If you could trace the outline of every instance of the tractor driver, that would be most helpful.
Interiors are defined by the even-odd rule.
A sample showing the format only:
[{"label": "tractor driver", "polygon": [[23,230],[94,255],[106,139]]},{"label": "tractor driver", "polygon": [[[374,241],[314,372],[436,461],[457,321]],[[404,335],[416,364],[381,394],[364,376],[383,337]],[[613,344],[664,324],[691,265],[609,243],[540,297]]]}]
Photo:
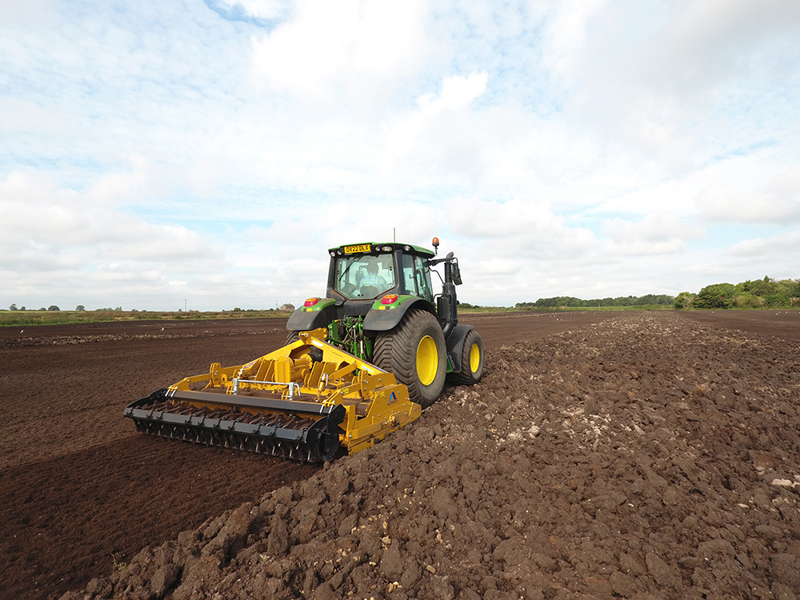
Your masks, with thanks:
[{"label": "tractor driver", "polygon": [[362,279],[359,285],[360,289],[363,290],[368,286],[372,286],[377,288],[379,293],[389,288],[389,286],[384,278],[378,274],[378,266],[376,262],[370,261],[367,265],[367,274]]}]

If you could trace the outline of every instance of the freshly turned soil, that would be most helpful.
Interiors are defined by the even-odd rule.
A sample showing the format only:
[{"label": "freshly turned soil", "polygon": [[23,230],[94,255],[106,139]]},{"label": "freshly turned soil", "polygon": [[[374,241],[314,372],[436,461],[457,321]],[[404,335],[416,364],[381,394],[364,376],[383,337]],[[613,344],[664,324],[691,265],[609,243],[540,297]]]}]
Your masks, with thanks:
[{"label": "freshly turned soil", "polygon": [[0,329],[0,396],[4,417],[0,424],[0,598],[23,598],[84,597],[251,598],[481,598],[696,597],[793,598],[800,588],[800,318],[798,311],[752,311],[734,320],[733,313],[595,313],[466,315],[485,340],[487,356],[484,380],[471,388],[450,388],[420,419],[369,450],[320,467],[139,435],[121,413],[127,403],[187,375],[205,372],[211,362],[240,364],[282,345],[286,334],[282,321],[144,322]]}]

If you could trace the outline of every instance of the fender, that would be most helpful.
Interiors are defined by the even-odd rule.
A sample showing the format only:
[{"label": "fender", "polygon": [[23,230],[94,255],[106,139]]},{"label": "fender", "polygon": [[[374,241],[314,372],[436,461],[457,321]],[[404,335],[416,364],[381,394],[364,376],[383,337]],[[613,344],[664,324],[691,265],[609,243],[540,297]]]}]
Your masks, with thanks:
[{"label": "fender", "polygon": [[463,347],[465,339],[468,333],[473,329],[473,325],[458,324],[451,332],[446,341],[447,353],[453,368],[453,373],[460,373],[462,368],[461,363],[461,359],[463,352]]},{"label": "fender", "polygon": [[301,307],[295,310],[287,321],[286,328],[291,331],[307,331],[326,326],[336,319],[336,300],[332,298],[323,298],[315,305],[311,307]]},{"label": "fender", "polygon": [[398,305],[390,310],[378,309],[381,305],[380,300],[376,301],[371,309],[366,316],[364,322],[364,331],[368,333],[377,333],[391,330],[400,322],[408,310],[413,306],[420,307],[436,316],[436,313],[431,303],[423,298],[414,296],[404,296]]}]

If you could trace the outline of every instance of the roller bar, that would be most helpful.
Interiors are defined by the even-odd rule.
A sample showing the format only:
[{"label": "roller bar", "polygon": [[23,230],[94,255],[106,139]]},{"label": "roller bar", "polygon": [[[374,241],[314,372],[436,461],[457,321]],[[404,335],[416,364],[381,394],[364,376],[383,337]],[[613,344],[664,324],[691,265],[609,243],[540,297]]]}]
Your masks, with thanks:
[{"label": "roller bar", "polygon": [[[273,455],[310,462],[332,461],[339,448],[340,425],[344,419],[346,411],[343,405],[325,406],[315,403],[235,396],[237,403],[225,402],[227,395],[198,392],[177,392],[171,398],[166,389],[160,389],[149,396],[135,401],[124,409],[124,416],[132,418],[138,431],[154,435],[198,443]],[[227,406],[213,410],[203,406],[197,407],[190,404],[192,399]],[[291,412],[253,413],[239,409],[244,406],[261,409],[280,409]]]}]

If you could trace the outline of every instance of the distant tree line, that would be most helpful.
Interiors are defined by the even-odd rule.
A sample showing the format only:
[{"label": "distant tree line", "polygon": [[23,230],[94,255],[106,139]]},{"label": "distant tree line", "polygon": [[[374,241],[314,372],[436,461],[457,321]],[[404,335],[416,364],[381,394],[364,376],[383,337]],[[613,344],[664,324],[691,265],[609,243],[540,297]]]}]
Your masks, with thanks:
[{"label": "distant tree line", "polygon": [[[242,312],[255,313],[268,312],[272,313],[279,312],[292,312],[296,309],[292,303],[284,303],[280,308],[256,309],[244,309],[237,307],[231,310],[234,312]],[[12,303],[7,310],[0,308],[0,311],[18,311],[22,312],[27,311],[41,312],[52,311],[62,311],[57,305],[52,305],[47,308],[42,307],[37,310],[32,309],[28,309],[24,306],[17,307],[16,303]],[[102,307],[94,309],[94,312],[125,312],[121,306],[116,307]],[[75,312],[84,312],[87,310],[85,305],[80,304],[75,307]],[[147,314],[148,310],[140,310],[133,308],[128,312],[135,313],[143,312]],[[188,312],[181,308],[178,308],[177,313]],[[198,310],[189,310],[190,313],[198,313]],[[226,312],[224,308],[220,312]],[[164,311],[155,311],[159,313]]]},{"label": "distant tree line", "polygon": [[[41,312],[52,311],[60,311],[59,307],[55,305],[51,305],[49,308],[42,307],[37,310]],[[26,311],[28,310],[25,306],[17,307],[15,303],[12,303],[8,310],[13,311]]]},{"label": "distant tree line", "polygon": [[520,302],[515,305],[517,309],[571,307],[582,308],[626,306],[671,305],[676,301],[675,297],[667,295],[659,295],[649,294],[639,297],[631,296],[612,298],[594,299],[586,300],[574,297],[565,297],[567,296],[538,299],[536,302]]},{"label": "distant tree line", "polygon": [[[39,308],[38,311],[42,312],[49,311],[60,311],[61,309],[56,305],[52,305],[46,308],[44,307]],[[8,310],[13,311],[27,311],[28,309],[24,306],[19,307],[14,303],[12,303]],[[123,307],[117,307],[115,308],[102,308],[94,309],[97,311],[112,311],[121,312]],[[86,310],[85,305],[80,304],[76,307],[75,311],[82,312]]]},{"label": "distant tree line", "polygon": [[674,305],[676,309],[719,309],[742,308],[765,308],[796,307],[800,306],[800,279],[776,280],[765,276],[763,280],[747,281],[736,284],[724,283],[710,285],[701,289],[699,293],[681,292],[675,299]]}]

